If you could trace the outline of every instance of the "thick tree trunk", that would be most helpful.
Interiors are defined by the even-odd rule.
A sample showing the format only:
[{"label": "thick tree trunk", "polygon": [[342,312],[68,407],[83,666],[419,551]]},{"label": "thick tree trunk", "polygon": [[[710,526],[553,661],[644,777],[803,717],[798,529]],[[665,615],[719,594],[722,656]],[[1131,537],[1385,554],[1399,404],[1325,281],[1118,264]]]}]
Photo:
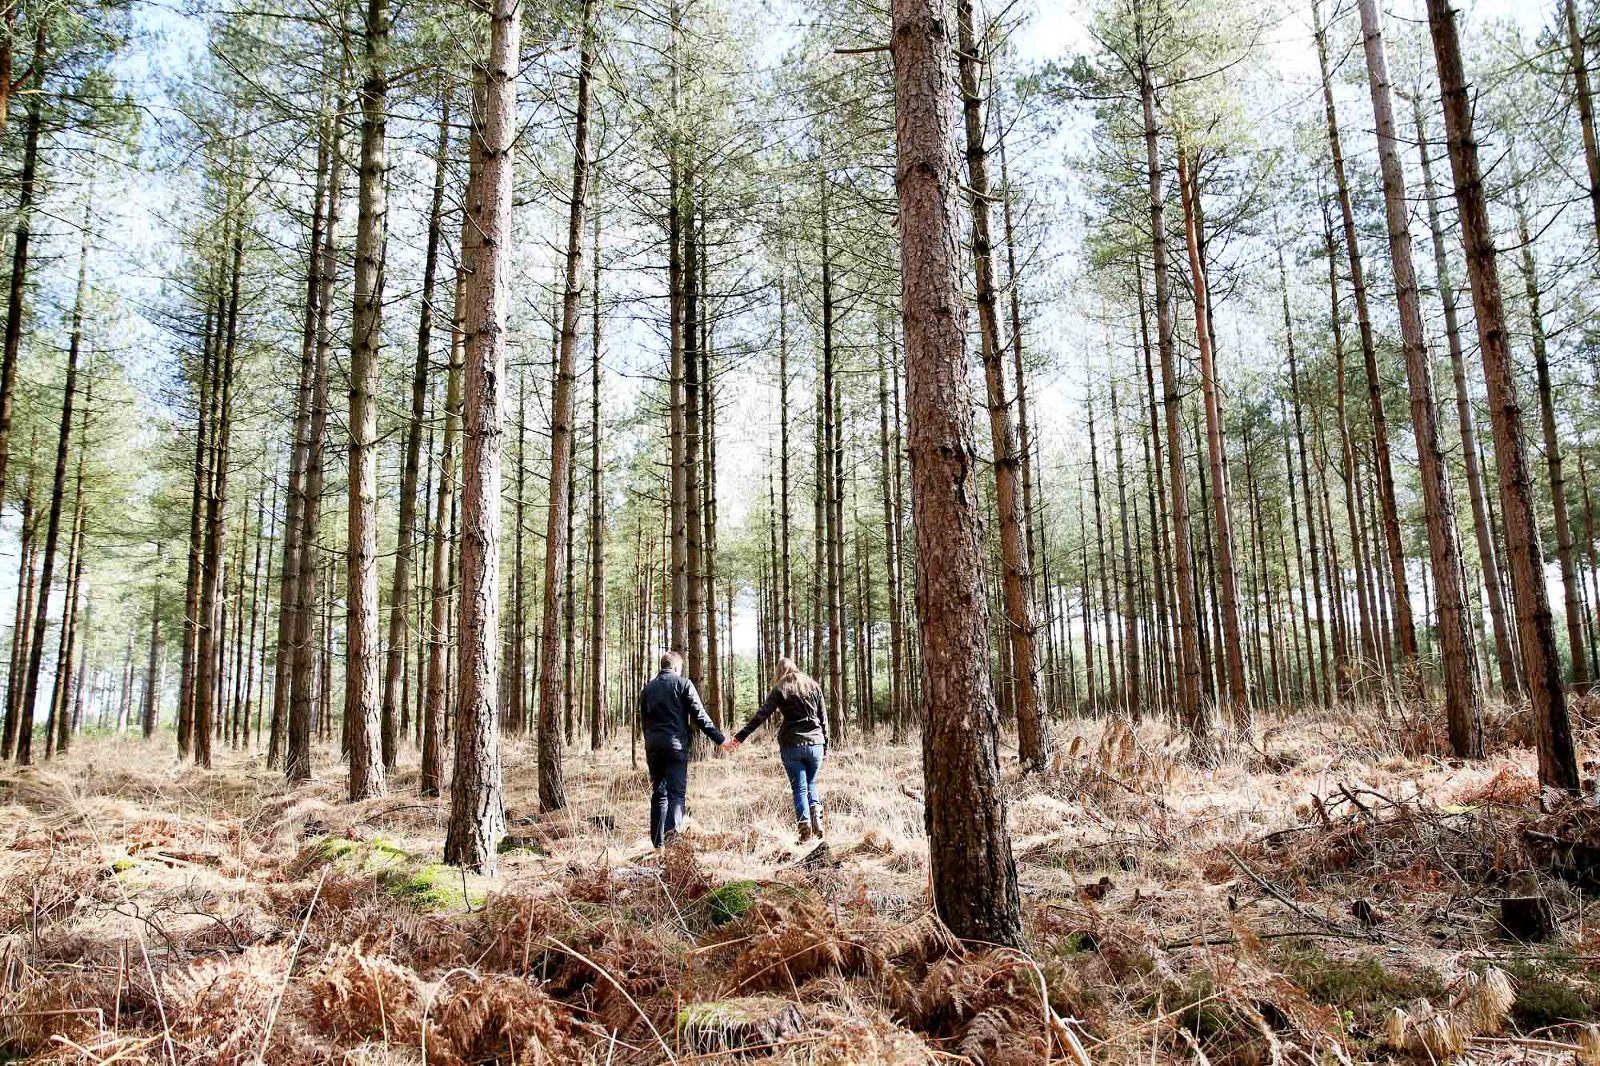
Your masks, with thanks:
[{"label": "thick tree trunk", "polygon": [[932,890],[937,913],[959,938],[1021,946],[1020,901],[999,775],[996,712],[986,663],[987,601],[982,574],[981,523],[969,386],[963,349],[965,312],[960,281],[958,172],[949,9],[944,0],[894,0],[892,8],[896,111],[897,175],[902,238],[902,323],[905,340],[915,529],[919,559],[941,561],[922,570],[917,588],[926,707],[923,749]]},{"label": "thick tree trunk", "polygon": [[492,875],[505,822],[496,693],[498,688],[499,566],[503,384],[507,341],[507,296],[513,232],[512,172],[521,9],[516,0],[494,0],[482,112],[473,116],[483,155],[478,195],[468,207],[482,247],[466,290],[466,343],[460,569],[461,573],[456,744],[450,818],[444,849],[445,862]]},{"label": "thick tree trunk", "polygon": [[[1448,728],[1453,752],[1464,759],[1483,756],[1483,732],[1475,653],[1464,587],[1453,496],[1447,474],[1433,391],[1431,360],[1424,335],[1402,166],[1377,0],[1358,0],[1378,144],[1393,273],[1399,314],[1434,584],[1436,590]],[[1396,606],[1403,603],[1404,570],[1396,572]]]},{"label": "thick tree trunk", "polygon": [[388,28],[388,0],[366,0],[364,75],[359,97],[362,112],[348,410],[349,456],[345,688],[344,711],[349,738],[349,799],[364,799],[387,792],[385,748],[393,750],[393,721],[383,719],[380,689],[379,584],[377,562],[377,419],[378,356],[381,343],[383,262],[385,254],[386,185],[386,119]]},{"label": "thick tree trunk", "polygon": [[1005,636],[1014,691],[1019,757],[1027,768],[1042,769],[1048,759],[1050,746],[1039,694],[1039,665],[1026,525],[1027,515],[1021,481],[1021,461],[1005,371],[1005,353],[999,334],[989,213],[990,195],[987,147],[978,73],[977,36],[973,27],[973,0],[957,0],[958,34],[958,65],[963,106],[976,295],[995,481],[995,501],[1002,551]]},{"label": "thick tree trunk", "polygon": [[1492,417],[1507,544],[1524,670],[1537,728],[1540,780],[1544,785],[1577,794],[1580,784],[1544,575],[1532,484],[1520,406],[1512,373],[1493,236],[1479,167],[1470,100],[1464,74],[1455,17],[1448,0],[1426,0],[1441,93],[1457,203],[1479,333],[1480,349]]}]

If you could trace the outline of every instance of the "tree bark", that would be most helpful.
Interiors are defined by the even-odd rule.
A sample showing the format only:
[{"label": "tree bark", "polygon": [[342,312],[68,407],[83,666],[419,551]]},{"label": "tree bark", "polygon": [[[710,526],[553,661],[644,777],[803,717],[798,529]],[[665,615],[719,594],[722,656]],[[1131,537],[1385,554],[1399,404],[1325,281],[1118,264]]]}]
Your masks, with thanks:
[{"label": "tree bark", "polygon": [[950,12],[944,0],[894,0],[892,7],[896,110],[897,184],[901,220],[902,324],[905,337],[914,521],[919,559],[940,561],[921,570],[918,593],[926,708],[923,751],[932,889],[937,913],[959,938],[1013,946],[1022,945],[1019,895],[998,765],[996,711],[986,663],[987,602],[982,573],[981,523],[969,386],[963,349],[965,312],[960,281],[958,168]]},{"label": "tree bark", "polygon": [[328,357],[332,346],[331,317],[335,276],[338,264],[338,225],[343,173],[341,146],[342,106],[329,118],[328,148],[330,160],[321,261],[317,271],[316,340],[311,383],[297,572],[300,588],[295,597],[288,733],[284,768],[287,781],[298,784],[311,779],[313,727],[318,722],[319,692],[315,681],[320,677],[326,690],[326,674],[318,671],[318,570],[322,556],[320,535],[328,406]]},{"label": "tree bark", "polygon": [[493,0],[482,112],[473,116],[483,156],[479,194],[469,208],[482,247],[467,286],[465,318],[467,346],[464,374],[464,444],[461,513],[461,588],[456,745],[450,819],[444,849],[445,862],[489,874],[494,872],[505,821],[496,696],[498,685],[499,561],[503,384],[507,338],[507,299],[513,231],[512,175],[520,33],[520,5],[514,0]]},{"label": "tree bark", "polygon": [[1042,770],[1049,756],[1048,724],[1041,710],[1039,666],[1024,504],[1016,427],[1005,375],[1005,353],[999,333],[989,212],[990,195],[987,148],[978,74],[978,39],[974,30],[972,0],[957,0],[959,78],[963,106],[976,295],[995,481],[995,500],[1003,563],[1004,625],[1014,689],[1019,758],[1026,767]]},{"label": "tree bark", "polygon": [[1326,38],[1321,21],[1319,0],[1313,0],[1313,21],[1322,78],[1325,116],[1352,284],[1356,304],[1358,328],[1362,348],[1376,458],[1374,473],[1394,602],[1394,620],[1403,673],[1408,686],[1417,681],[1417,641],[1405,568],[1396,501],[1386,418],[1382,403],[1382,383],[1376,360],[1376,349],[1368,306],[1367,288],[1350,192],[1347,179],[1327,57]]},{"label": "tree bark", "polygon": [[[14,411],[14,394],[21,342],[41,134],[43,125],[46,28],[48,20],[40,16],[37,27],[31,75],[32,91],[27,98],[27,124],[24,134],[22,162],[19,177],[5,333],[0,350],[0,499],[4,498],[10,438]],[[8,7],[8,18],[16,5],[11,3]]]},{"label": "tree bark", "polygon": [[381,712],[383,766],[387,772],[395,767],[399,735],[397,724],[413,603],[412,586],[413,554],[416,542],[417,491],[421,462],[422,428],[425,413],[433,322],[438,253],[442,234],[442,207],[448,169],[450,98],[447,91],[441,93],[441,107],[436,144],[435,171],[424,260],[417,340],[417,353],[412,377],[411,410],[405,438],[398,519],[397,541],[391,590]]},{"label": "tree bark", "polygon": [[242,221],[234,219],[229,287],[220,356],[213,383],[215,423],[209,440],[211,479],[206,501],[206,535],[201,567],[201,587],[198,611],[200,622],[196,655],[193,740],[195,763],[210,770],[222,671],[225,634],[221,628],[221,586],[226,557],[226,514],[234,377],[236,359],[243,242]]},{"label": "tree bark", "polygon": [[1456,294],[1452,281],[1428,145],[1421,94],[1413,97],[1414,118],[1428,210],[1437,283],[1441,300],[1450,355],[1462,459],[1474,521],[1474,533],[1490,617],[1501,690],[1511,697],[1520,692],[1494,540],[1489,526],[1474,413],[1469,395],[1457,311]]},{"label": "tree bark", "polygon": [[1558,433],[1538,275],[1521,176],[1513,159],[1512,171],[1514,211],[1520,248],[1520,268],[1526,294],[1541,427],[1557,549],[1557,558],[1563,589],[1564,608],[1574,687],[1581,692],[1587,690],[1590,679],[1584,652],[1583,615],[1577,567],[1573,557],[1572,528],[1568,505],[1562,448]]},{"label": "tree bark", "polygon": [[385,748],[393,749],[393,718],[384,719],[380,691],[379,585],[377,563],[377,411],[378,359],[381,337],[386,205],[386,119],[388,27],[388,0],[366,0],[364,75],[359,97],[362,112],[348,410],[349,460],[345,697],[344,710],[349,738],[349,797],[353,802],[387,792]]},{"label": "tree bark", "polygon": [[568,545],[573,440],[575,367],[577,334],[583,288],[583,226],[589,170],[588,143],[590,72],[593,59],[593,0],[584,0],[584,33],[578,76],[572,181],[570,191],[559,360],[553,389],[551,458],[546,533],[541,641],[542,655],[538,747],[539,800],[542,811],[559,810],[566,805],[563,765],[562,714],[566,697],[566,679],[561,658],[563,615],[570,589],[565,589],[561,567]]},{"label": "tree bark", "polygon": [[[591,751],[601,750],[607,715],[607,615],[604,499],[602,454],[603,420],[602,416],[601,275],[600,249],[601,223],[597,188],[592,186],[588,193],[592,200],[591,357],[590,419],[591,423],[590,460],[591,471],[589,528],[590,550],[590,621],[589,710]],[[599,186],[597,172],[594,176],[594,186]]]},{"label": "tree bark", "polygon": [[[16,746],[16,761],[23,766],[32,763],[33,722],[44,643],[48,631],[50,598],[71,444],[82,333],[83,304],[86,292],[90,243],[86,217],[81,236],[77,284],[70,343],[68,349],[50,503],[38,586],[39,590],[35,616],[29,620],[33,633],[30,644],[21,701],[18,707],[19,725]],[[53,751],[56,739],[51,731],[57,714],[53,713],[47,723],[45,739],[47,756]],[[64,604],[63,637],[74,605],[70,596]],[[65,669],[66,660],[58,660],[58,670]],[[24,231],[19,230],[18,241],[25,241]]]},{"label": "tree bark", "polygon": [[1135,0],[1134,7],[1138,65],[1151,219],[1152,260],[1170,478],[1171,516],[1179,638],[1178,647],[1179,676],[1178,705],[1183,722],[1190,735],[1194,753],[1203,761],[1210,758],[1213,745],[1211,713],[1201,704],[1197,598],[1193,575],[1188,494],[1183,455],[1179,382],[1168,275],[1168,253],[1153,75],[1145,23],[1144,0]]},{"label": "tree bark", "polygon": [[1574,77],[1575,97],[1578,109],[1588,180],[1588,191],[1597,239],[1600,240],[1600,147],[1597,142],[1593,103],[1583,37],[1579,22],[1575,0],[1564,0],[1563,11],[1570,65]]},{"label": "tree bark", "polygon": [[1251,707],[1246,681],[1234,557],[1234,540],[1228,487],[1223,467],[1223,427],[1218,397],[1209,323],[1207,283],[1201,263],[1197,216],[1198,184],[1180,144],[1177,163],[1196,318],[1196,335],[1200,356],[1201,384],[1206,426],[1207,452],[1215,527],[1221,632],[1217,636],[1224,644],[1232,722],[1236,729],[1247,732],[1251,729]]},{"label": "tree bark", "polygon": [[[1399,313],[1432,569],[1437,600],[1447,723],[1453,752],[1464,759],[1483,756],[1483,731],[1474,644],[1464,588],[1453,496],[1445,468],[1444,447],[1439,430],[1433,389],[1431,362],[1424,335],[1409,223],[1404,174],[1400,158],[1386,55],[1376,0],[1358,0],[1378,145],[1392,265]],[[1404,572],[1396,571],[1396,606],[1404,603]]]},{"label": "tree bark", "polygon": [[1426,0],[1441,93],[1457,203],[1477,321],[1480,349],[1491,411],[1506,538],[1524,670],[1537,729],[1540,782],[1577,795],[1580,783],[1543,571],[1541,550],[1521,410],[1512,373],[1495,249],[1481,177],[1471,109],[1453,11],[1448,0]]}]

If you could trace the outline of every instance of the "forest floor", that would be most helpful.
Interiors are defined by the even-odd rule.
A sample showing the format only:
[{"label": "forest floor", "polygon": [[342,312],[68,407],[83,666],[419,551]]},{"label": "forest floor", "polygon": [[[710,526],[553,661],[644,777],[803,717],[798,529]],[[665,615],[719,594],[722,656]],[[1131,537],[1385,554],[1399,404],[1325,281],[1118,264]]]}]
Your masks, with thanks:
[{"label": "forest floor", "polygon": [[[770,738],[691,768],[691,828],[680,846],[652,854],[644,833],[646,777],[624,747],[567,757],[568,810],[537,816],[533,749],[517,740],[505,752],[512,839],[493,880],[439,866],[446,804],[417,795],[414,756],[382,798],[349,805],[340,768],[325,759],[318,782],[290,791],[260,758],[225,752],[212,773],[177,766],[167,746],[89,737],[52,766],[0,772],[0,1060],[99,1063],[881,1063],[1519,1061],[1600,1064],[1600,905],[1600,807],[1567,801],[1543,812],[1517,715],[1493,720],[1490,759],[1466,764],[1429,753],[1439,741],[1378,707],[1354,715],[1271,718],[1212,770],[1193,767],[1164,727],[1071,722],[1057,730],[1062,754],[1048,774],[1005,773],[1030,953],[959,944],[931,917],[917,747],[880,744],[834,752],[821,779],[830,814],[827,849],[797,848],[787,792]],[[1600,705],[1586,706],[1581,742],[1588,759],[1600,753]],[[1502,929],[1501,912],[1552,931]]]}]

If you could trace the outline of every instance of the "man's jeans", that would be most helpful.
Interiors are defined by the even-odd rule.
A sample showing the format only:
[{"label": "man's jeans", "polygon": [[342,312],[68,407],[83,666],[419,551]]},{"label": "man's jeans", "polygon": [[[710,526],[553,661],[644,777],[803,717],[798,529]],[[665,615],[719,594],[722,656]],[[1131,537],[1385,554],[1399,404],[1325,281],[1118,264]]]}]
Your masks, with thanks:
[{"label": "man's jeans", "polygon": [[780,747],[780,759],[787,774],[792,791],[797,822],[808,820],[811,807],[816,808],[820,816],[821,800],[815,782],[824,759],[825,747],[820,744],[786,747]]},{"label": "man's jeans", "polygon": [[653,846],[661,847],[669,837],[676,835],[684,822],[689,758],[688,751],[646,748],[646,760],[651,783],[650,834]]}]

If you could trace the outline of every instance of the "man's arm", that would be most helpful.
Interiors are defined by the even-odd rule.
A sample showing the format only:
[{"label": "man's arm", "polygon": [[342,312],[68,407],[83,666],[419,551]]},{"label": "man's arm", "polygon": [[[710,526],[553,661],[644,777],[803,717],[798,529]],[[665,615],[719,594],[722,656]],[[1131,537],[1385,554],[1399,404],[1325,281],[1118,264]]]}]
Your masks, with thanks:
[{"label": "man's arm", "polygon": [[684,679],[682,683],[682,690],[686,701],[689,720],[717,745],[725,744],[726,737],[711,719],[705,709],[695,686],[691,681]]}]

